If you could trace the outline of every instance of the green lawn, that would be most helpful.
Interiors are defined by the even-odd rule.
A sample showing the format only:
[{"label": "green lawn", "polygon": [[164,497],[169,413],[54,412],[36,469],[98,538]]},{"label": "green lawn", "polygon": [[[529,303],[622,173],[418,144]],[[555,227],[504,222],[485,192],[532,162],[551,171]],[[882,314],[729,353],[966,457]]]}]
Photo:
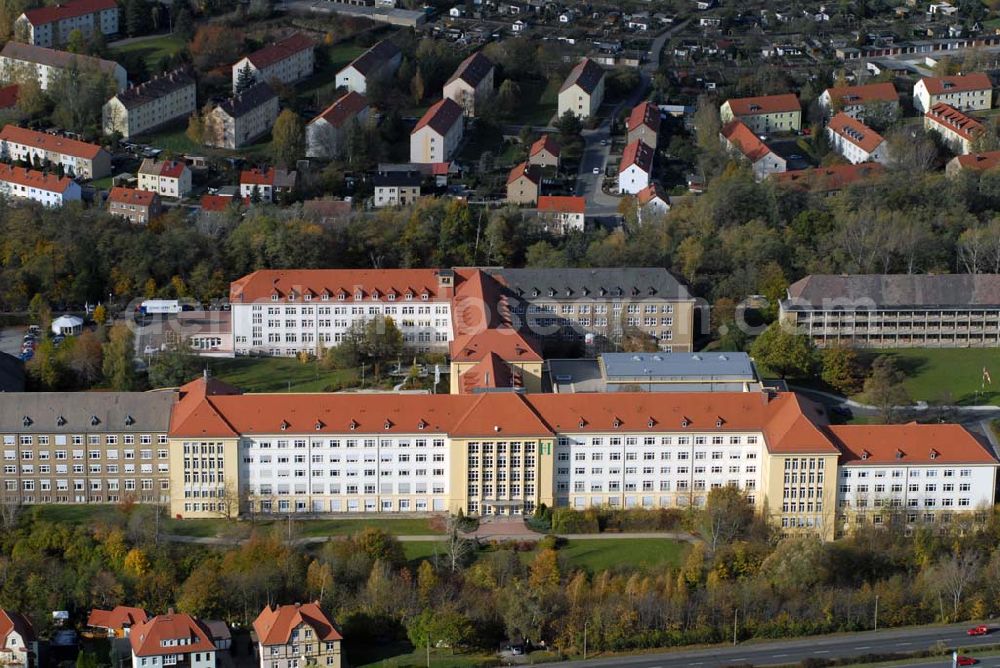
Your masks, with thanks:
[{"label": "green lawn", "polygon": [[186,43],[180,35],[169,34],[167,35],[154,35],[123,46],[115,47],[110,50],[113,58],[116,54],[140,53],[145,60],[147,65],[151,69],[156,67],[163,56],[172,56],[185,48]]},{"label": "green lawn", "polygon": [[357,370],[324,371],[315,361],[303,363],[294,358],[247,358],[217,359],[209,361],[209,367],[213,375],[248,392],[319,392],[355,386],[359,383]]},{"label": "green lawn", "polygon": [[602,570],[612,569],[618,566],[627,566],[643,568],[679,565],[687,551],[687,543],[664,539],[640,538],[638,539],[610,539],[606,540],[574,539],[559,550],[560,555],[569,561],[570,565],[583,568],[593,573]]},{"label": "green lawn", "polygon": [[248,145],[234,151],[210,147],[198,144],[189,139],[186,134],[186,125],[182,124],[168,129],[148,134],[135,136],[135,140],[175,154],[190,154],[206,156],[241,157],[252,159],[263,157],[269,154],[271,142],[271,134],[266,134],[253,144]]},{"label": "green lawn", "polygon": [[[428,560],[437,555],[444,556],[446,552],[446,544],[443,542],[411,541],[402,543],[404,552],[408,561],[415,565],[420,561]],[[428,530],[426,533],[437,533]]]},{"label": "green lawn", "polygon": [[[904,386],[914,401],[942,402],[955,405],[978,404],[989,404],[1000,405],[1000,349],[895,349],[862,352],[866,356],[885,354],[892,356],[907,376]],[[982,386],[984,366],[993,378],[993,385],[987,384],[983,393],[977,396]]]},{"label": "green lawn", "polygon": [[58,523],[80,524],[111,520],[120,517],[120,512],[116,505],[84,505],[42,505],[32,506],[30,512],[32,517],[37,521],[46,521]]},{"label": "green lawn", "polygon": [[429,665],[434,668],[474,668],[497,665],[495,656],[483,654],[452,654],[452,650],[447,649],[431,648],[428,665],[427,649],[413,649],[409,643],[384,643],[376,647],[367,647],[347,650],[351,665],[360,668],[406,668]]},{"label": "green lawn", "polygon": [[317,69],[311,77],[298,88],[299,98],[311,96],[318,91],[335,87],[336,73],[364,51],[364,47],[349,43],[340,43],[335,45],[319,47],[326,53],[326,64]]},{"label": "green lawn", "polygon": [[521,106],[513,116],[513,122],[537,125],[547,124],[556,114],[558,106],[558,93],[561,82],[554,80],[546,82],[527,82],[521,86]]}]

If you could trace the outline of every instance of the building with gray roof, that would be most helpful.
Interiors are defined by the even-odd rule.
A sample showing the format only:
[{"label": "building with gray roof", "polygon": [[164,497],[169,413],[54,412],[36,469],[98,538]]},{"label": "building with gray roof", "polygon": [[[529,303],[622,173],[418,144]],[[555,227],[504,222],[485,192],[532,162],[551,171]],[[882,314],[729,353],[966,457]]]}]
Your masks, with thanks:
[{"label": "building with gray roof", "polygon": [[554,392],[562,393],[639,391],[648,392],[737,392],[760,391],[761,383],[752,359],[746,353],[736,352],[663,353],[604,353],[596,359],[566,360],[549,360],[550,383]]}]

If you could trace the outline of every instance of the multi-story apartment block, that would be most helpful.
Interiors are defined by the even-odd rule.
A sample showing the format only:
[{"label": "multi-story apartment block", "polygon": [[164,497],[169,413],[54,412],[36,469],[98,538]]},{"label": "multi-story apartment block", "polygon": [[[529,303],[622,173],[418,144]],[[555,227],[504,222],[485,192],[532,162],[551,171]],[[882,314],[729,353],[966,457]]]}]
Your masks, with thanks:
[{"label": "multi-story apartment block", "polygon": [[112,188],[108,196],[108,211],[112,215],[124,218],[135,224],[146,224],[155,217],[160,214],[162,210],[160,197],[156,192],[117,186]]},{"label": "multi-story apartment block", "polygon": [[961,111],[984,110],[992,107],[992,82],[987,74],[978,72],[968,74],[945,77],[923,77],[913,86],[913,103],[916,110],[922,113],[928,112],[936,105],[942,103]]},{"label": "multi-story apartment block", "polygon": [[746,125],[742,121],[734,120],[723,126],[720,132],[720,139],[727,150],[742,157],[750,164],[753,175],[758,180],[762,180],[772,174],[780,173],[786,171],[786,162],[784,158],[774,152]]},{"label": "multi-story apartment block", "polygon": [[101,178],[111,173],[111,155],[98,145],[70,139],[65,137],[27,129],[7,124],[0,133],[0,156],[8,160],[23,161],[28,164],[39,167],[61,165],[67,176],[84,179]]},{"label": "multi-story apartment block", "polygon": [[780,320],[801,333],[810,336],[819,348],[839,344],[859,347],[882,348],[915,347],[1000,347],[1000,275],[989,274],[913,275],[811,275],[792,284],[788,290],[788,298],[780,303]]},{"label": "multi-story apartment block", "polygon": [[560,158],[560,148],[557,142],[550,135],[545,134],[533,143],[529,150],[528,163],[545,167],[553,167],[558,169]]},{"label": "multi-story apartment block", "polygon": [[111,98],[102,108],[102,123],[105,134],[119,133],[123,138],[129,138],[190,117],[196,110],[196,82],[188,68],[180,68],[170,72],[158,75],[143,83],[129,88]]},{"label": "multi-story apartment block", "polygon": [[449,98],[444,98],[429,108],[413,129],[410,136],[410,162],[418,164],[425,163],[441,163],[449,161],[462,139],[464,128],[462,107]]},{"label": "multi-story apartment block", "polygon": [[255,191],[261,201],[274,203],[279,195],[290,193],[294,190],[297,176],[296,171],[289,172],[283,169],[277,169],[273,167],[262,168],[255,168],[241,171],[240,178],[240,197],[253,199]]},{"label": "multi-story apartment block", "polygon": [[176,666],[180,668],[215,668],[217,649],[207,628],[199,621],[189,615],[176,613],[171,609],[168,614],[156,616],[134,627],[129,635],[132,659],[132,668],[162,668],[166,666]]},{"label": "multi-story apartment block", "polygon": [[379,208],[411,204],[421,196],[422,177],[418,173],[404,172],[387,172],[374,175],[372,178],[374,189],[373,205]]},{"label": "multi-story apartment block", "polygon": [[249,76],[254,82],[276,82],[284,84],[290,84],[312,76],[315,64],[314,43],[312,39],[301,33],[295,33],[279,41],[269,45],[237,61],[231,68],[233,94],[241,92],[239,88],[240,78]]},{"label": "multi-story apartment block", "polygon": [[337,87],[362,94],[366,93],[369,81],[382,77],[388,77],[395,73],[401,63],[402,53],[396,45],[388,40],[383,40],[370,48],[338,72],[335,79]]},{"label": "multi-story apartment block", "polygon": [[720,108],[721,123],[725,125],[735,120],[741,121],[755,134],[763,134],[791,132],[801,130],[801,105],[795,93],[768,96],[728,99]]},{"label": "multi-story apartment block", "polygon": [[260,661],[260,668],[296,668],[303,664],[331,668],[341,668],[343,655],[341,649],[342,637],[327,614],[316,603],[275,606],[266,606],[252,624],[257,638],[257,650]]},{"label": "multi-story apartment block", "polygon": [[925,130],[938,132],[952,151],[960,155],[970,153],[977,138],[985,132],[985,128],[979,121],[944,103],[936,103],[924,116],[924,126]]},{"label": "multi-story apartment block", "polygon": [[361,126],[367,123],[369,115],[369,102],[364,96],[352,91],[339,98],[306,125],[307,156],[318,158],[340,158],[347,152],[348,134],[354,124]]},{"label": "multi-story apartment block", "polygon": [[30,622],[23,614],[10,610],[0,609],[0,665],[11,668],[34,668],[39,665],[38,646],[34,630]]},{"label": "multi-story apartment block", "polygon": [[29,76],[37,80],[42,90],[47,90],[61,71],[73,68],[97,70],[110,76],[115,82],[119,93],[127,88],[127,75],[125,69],[115,62],[94,57],[46,48],[12,41],[8,41],[0,52],[0,79],[7,82],[15,81],[24,76]]},{"label": "multi-story apartment block", "polygon": [[882,136],[853,117],[844,112],[840,112],[831,118],[826,129],[827,137],[832,149],[853,164],[876,162],[884,164],[888,162],[888,144]]},{"label": "multi-story apartment block", "polygon": [[482,52],[476,52],[462,61],[453,75],[449,78],[444,87],[443,92],[444,97],[452,100],[461,106],[468,117],[475,117],[477,108],[482,109],[482,105],[493,95],[494,75],[494,65]]},{"label": "multi-story apartment block", "polygon": [[15,21],[15,38],[32,45],[51,48],[66,44],[72,31],[78,30],[86,37],[91,37],[96,31],[105,36],[114,35],[119,32],[119,6],[114,0],[71,0],[67,3],[30,9],[21,14]]},{"label": "multi-story apartment block", "polygon": [[192,187],[191,180],[191,171],[184,162],[176,160],[165,160],[161,161],[151,158],[145,158],[138,169],[138,184],[140,189],[155,192],[162,197],[181,198],[190,193]]},{"label": "multi-story apartment block", "polygon": [[516,204],[535,204],[539,198],[542,176],[540,167],[527,162],[523,162],[516,166],[510,171],[507,181],[507,201]]},{"label": "multi-story apartment block", "polygon": [[636,139],[628,144],[623,151],[618,173],[618,185],[620,193],[636,194],[648,186],[651,178],[655,153],[654,149],[640,139]]},{"label": "multi-story apartment block", "polygon": [[171,393],[67,393],[9,393],[0,395],[0,434],[3,440],[4,494],[6,499],[26,504],[49,503],[117,503],[129,498],[146,503],[169,501],[169,462],[167,433],[171,408],[177,398]]},{"label": "multi-story apartment block", "polygon": [[204,118],[204,136],[203,140],[206,145],[234,150],[252,142],[270,131],[278,117],[279,109],[279,98],[267,83],[259,83],[242,93],[237,94],[214,107]]},{"label": "multi-story apartment block", "polygon": [[596,114],[603,100],[605,89],[605,73],[602,67],[589,58],[585,58],[576,65],[562,85],[558,94],[558,116],[562,116],[568,111],[582,119],[588,118]]},{"label": "multi-story apartment block", "polygon": [[454,287],[454,273],[450,270],[261,270],[248,275],[230,284],[230,299],[236,355],[261,354],[294,356],[300,352],[314,353],[320,344],[326,347],[337,345],[351,326],[377,316],[391,317],[402,332],[406,346],[421,350],[445,350],[452,335],[451,303]]},{"label": "multi-story apartment block", "polygon": [[81,188],[76,182],[69,178],[9,165],[0,165],[0,194],[10,198],[31,200],[46,206],[61,206],[69,202],[81,200]]},{"label": "multi-story apartment block", "polygon": [[885,107],[894,114],[899,112],[899,96],[893,84],[888,82],[861,85],[833,87],[826,89],[818,99],[818,103],[825,115],[832,116],[838,113],[844,113],[854,118],[864,122],[866,113],[877,107]]},{"label": "multi-story apartment block", "polygon": [[537,204],[538,219],[547,231],[557,234],[565,234],[571,231],[583,231],[585,227],[586,215],[586,198],[577,196],[539,196]]},{"label": "multi-story apartment block", "polygon": [[647,100],[633,108],[626,122],[627,140],[629,144],[638,140],[655,150],[657,146],[661,122],[660,110],[657,106]]}]

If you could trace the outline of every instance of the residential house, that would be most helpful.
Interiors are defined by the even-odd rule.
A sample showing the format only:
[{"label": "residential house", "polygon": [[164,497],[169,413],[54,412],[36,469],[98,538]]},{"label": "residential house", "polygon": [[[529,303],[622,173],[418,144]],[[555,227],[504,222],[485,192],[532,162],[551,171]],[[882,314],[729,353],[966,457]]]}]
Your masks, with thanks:
[{"label": "residential house", "polygon": [[642,141],[637,139],[629,143],[624,150],[619,167],[618,178],[619,192],[623,193],[636,194],[649,185],[653,167],[654,155],[654,150]]},{"label": "residential house", "polygon": [[203,624],[188,614],[178,613],[171,610],[167,614],[156,616],[132,628],[129,637],[132,659],[132,668],[162,668],[166,666],[175,666],[179,668],[215,668],[217,648]]},{"label": "residential house", "polygon": [[980,72],[969,73],[969,74],[944,77],[923,77],[913,86],[913,103],[916,110],[925,114],[940,102],[961,111],[985,110],[992,107],[992,82],[987,74]]},{"label": "residential house", "polygon": [[306,156],[314,158],[340,158],[347,152],[347,142],[350,130],[355,124],[362,126],[368,122],[370,110],[367,98],[353,91],[349,91],[335,101],[306,125],[306,141],[307,145]]},{"label": "residential house", "polygon": [[376,77],[393,75],[400,64],[402,55],[397,46],[388,40],[383,40],[370,48],[336,74],[336,87],[363,94],[367,89],[368,81]]},{"label": "residential house", "polygon": [[518,18],[511,25],[511,31],[515,34],[519,34],[524,32],[531,26],[526,20]]},{"label": "residential house", "polygon": [[128,636],[132,628],[139,624],[146,622],[151,617],[144,609],[119,605],[112,610],[92,609],[89,615],[86,625],[89,629],[93,629],[102,632],[109,638],[124,638]]},{"label": "residential house", "polygon": [[204,116],[204,144],[234,150],[250,143],[271,131],[279,112],[279,100],[272,88],[266,83],[259,83],[242,93],[237,94],[214,107]]},{"label": "residential house", "polygon": [[524,162],[513,168],[508,175],[507,184],[507,202],[521,204],[534,204],[538,201],[541,185],[541,167]]},{"label": "residential house", "polygon": [[558,95],[558,116],[562,116],[568,111],[582,119],[588,118],[596,114],[603,100],[605,89],[605,72],[597,63],[589,58],[585,58],[574,67],[560,88]]},{"label": "residential house", "polygon": [[279,195],[291,193],[295,188],[297,172],[268,167],[263,169],[257,168],[241,171],[240,178],[240,197],[253,201],[255,196],[261,201],[270,203],[276,201]]},{"label": "residential house", "polygon": [[60,72],[72,68],[99,71],[111,77],[120,93],[127,88],[127,75],[125,69],[118,63],[90,56],[62,51],[11,41],[6,43],[0,53],[0,80],[11,82],[26,74],[36,79],[42,90],[47,90]]},{"label": "residential house", "polygon": [[315,63],[314,41],[299,31],[277,42],[268,45],[236,62],[231,69],[233,94],[241,92],[241,79],[245,90],[254,83],[263,82],[285,84],[291,84],[313,75]]},{"label": "residential house", "polygon": [[585,220],[586,198],[577,196],[538,196],[537,207],[538,218],[546,231],[556,234],[565,234],[570,231],[583,231],[585,227]]},{"label": "residential house", "polygon": [[440,163],[449,161],[463,138],[463,108],[449,98],[444,98],[431,106],[415,126],[410,136],[410,163]]},{"label": "residential house", "polygon": [[49,5],[26,10],[15,20],[14,33],[18,39],[32,45],[51,48],[67,44],[71,32],[78,29],[85,38],[90,38],[97,32],[104,36],[116,35],[119,31],[119,5],[113,0],[70,0],[64,4]]},{"label": "residential house", "polygon": [[197,109],[195,80],[189,68],[184,67],[156,76],[149,80],[117,94],[105,103],[102,110],[102,124],[105,134],[117,133],[123,138],[128,138],[151,131],[171,123],[188,119]]},{"label": "residential house", "polygon": [[966,170],[970,170],[981,172],[994,169],[1000,165],[1000,151],[989,151],[991,152],[973,153],[959,155],[951,159],[946,166],[945,171],[948,176],[956,176]]},{"label": "residential house", "polygon": [[834,194],[855,183],[870,183],[882,176],[885,172],[884,166],[879,163],[863,163],[858,165],[847,164],[774,173],[770,175],[779,185],[796,188],[804,191]]},{"label": "residential house", "polygon": [[81,188],[76,182],[69,178],[9,165],[0,164],[0,195],[15,199],[25,199],[37,202],[47,206],[62,206],[68,202],[81,200]]},{"label": "residential house", "polygon": [[494,65],[483,53],[478,51],[464,59],[454,73],[445,84],[443,94],[445,98],[451,99],[460,105],[468,117],[475,117],[477,106],[481,110],[484,103],[492,97],[494,82]]},{"label": "residential house", "polygon": [[890,111],[892,115],[898,114],[900,107],[898,94],[893,84],[888,82],[861,85],[833,87],[826,89],[818,99],[818,104],[826,116],[831,116],[839,112],[843,112],[854,118],[864,122],[866,110],[884,107]]},{"label": "residential house", "polygon": [[13,125],[6,125],[0,133],[0,157],[9,160],[21,161],[38,168],[61,165],[67,176],[83,179],[102,178],[111,174],[111,155],[100,146],[60,136],[18,127]]},{"label": "residential house", "polygon": [[640,140],[655,150],[657,146],[661,120],[660,112],[657,106],[646,100],[633,108],[626,122],[627,136],[628,143]]},{"label": "residential house", "polygon": [[34,668],[39,665],[38,646],[34,630],[31,624],[25,616],[17,612],[10,610],[0,609],[0,665],[11,668]]},{"label": "residential house", "polygon": [[211,214],[218,214],[227,212],[234,208],[238,208],[244,201],[237,197],[229,195],[214,194],[203,194],[199,202],[202,213]]},{"label": "residential house", "polygon": [[957,154],[966,154],[972,152],[973,143],[985,130],[984,126],[978,121],[944,103],[936,103],[924,116],[924,130],[938,132],[946,144]]},{"label": "residential house", "polygon": [[107,200],[109,214],[116,216],[123,217],[136,224],[147,224],[162,211],[160,197],[156,192],[115,186],[111,190]]},{"label": "residential house", "polygon": [[400,206],[413,203],[421,196],[422,177],[418,174],[410,172],[388,172],[378,174],[373,177],[373,184],[375,189],[373,202],[375,207],[380,208],[392,206]]},{"label": "residential house", "polygon": [[728,99],[720,108],[720,120],[725,126],[734,120],[739,120],[755,134],[768,134],[778,132],[793,132],[801,129],[801,105],[795,93],[767,96]]},{"label": "residential house", "polygon": [[742,121],[731,121],[720,130],[720,137],[727,150],[739,154],[749,162],[755,178],[761,180],[771,174],[787,171],[785,159],[771,151],[769,147],[748,127]]},{"label": "residential house", "polygon": [[659,185],[655,183],[652,183],[645,188],[637,193],[636,198],[638,220],[641,225],[644,217],[665,215],[670,210],[670,204]]},{"label": "residential house", "polygon": [[888,145],[885,139],[879,134],[866,126],[860,121],[844,112],[840,112],[831,118],[826,129],[827,138],[832,149],[853,164],[876,162],[884,164],[888,163]]},{"label": "residential house", "polygon": [[272,607],[267,605],[253,622],[253,629],[257,642],[261,668],[297,668],[303,664],[329,668],[342,668],[341,643],[343,639],[328,615],[321,608],[317,602]]},{"label": "residential house", "polygon": [[788,297],[780,302],[779,316],[782,321],[813,340],[817,346],[844,345],[865,348],[927,348],[1000,347],[1000,274],[859,274],[853,275],[809,275],[788,287]]},{"label": "residential house", "polygon": [[553,167],[558,169],[560,161],[560,148],[557,142],[549,135],[543,135],[530,146],[527,163],[544,167]]},{"label": "residential house", "polygon": [[160,161],[150,158],[143,160],[138,171],[138,185],[140,189],[155,192],[162,197],[181,198],[187,196],[192,189],[191,172],[185,163],[175,160],[168,160]]}]

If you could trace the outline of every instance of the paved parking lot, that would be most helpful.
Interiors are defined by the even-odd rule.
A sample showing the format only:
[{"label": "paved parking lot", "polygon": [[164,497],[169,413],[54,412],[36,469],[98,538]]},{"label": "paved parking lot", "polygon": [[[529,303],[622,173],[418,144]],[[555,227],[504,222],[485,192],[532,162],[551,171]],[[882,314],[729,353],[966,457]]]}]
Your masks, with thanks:
[{"label": "paved parking lot", "polygon": [[16,357],[20,355],[23,338],[26,329],[22,327],[0,328],[0,352],[8,353]]}]

